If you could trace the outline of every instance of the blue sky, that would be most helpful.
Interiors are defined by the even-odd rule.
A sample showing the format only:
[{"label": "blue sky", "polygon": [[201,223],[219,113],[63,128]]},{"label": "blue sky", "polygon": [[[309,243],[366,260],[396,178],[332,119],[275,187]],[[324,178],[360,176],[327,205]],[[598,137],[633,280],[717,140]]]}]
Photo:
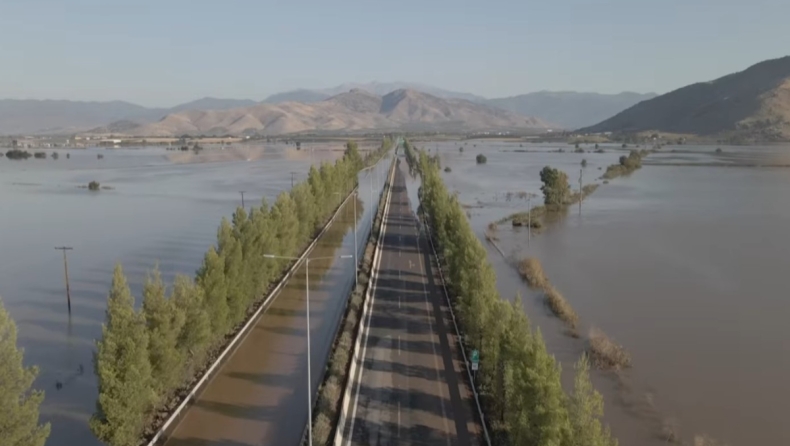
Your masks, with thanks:
[{"label": "blue sky", "polygon": [[375,1],[339,0],[311,1],[217,0],[1,0],[0,9],[0,98],[107,100],[121,99],[149,106],[167,106],[205,96],[262,99],[270,94],[299,87],[324,88],[347,82],[414,81],[491,97],[547,90],[666,92],[696,81],[709,80],[763,60],[790,54],[790,0],[540,0],[420,0]]}]

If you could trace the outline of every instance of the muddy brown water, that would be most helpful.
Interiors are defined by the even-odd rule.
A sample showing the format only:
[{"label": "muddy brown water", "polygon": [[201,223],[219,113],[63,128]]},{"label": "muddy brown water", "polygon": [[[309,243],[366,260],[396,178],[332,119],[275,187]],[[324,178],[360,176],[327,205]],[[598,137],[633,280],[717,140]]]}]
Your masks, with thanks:
[{"label": "muddy brown water", "polygon": [[[723,153],[714,153],[716,147],[673,146],[647,157],[643,168],[632,175],[603,185],[579,209],[575,206],[545,230],[529,239],[527,230],[501,225],[498,236],[506,258],[488,245],[489,258],[497,271],[499,291],[507,298],[521,292],[530,321],[542,330],[549,348],[563,364],[565,384],[570,382],[573,364],[585,347],[584,339],[575,340],[563,334],[564,326],[546,310],[539,294],[527,289],[512,266],[516,260],[530,255],[539,258],[551,280],[580,314],[583,339],[591,326],[600,328],[627,348],[635,366],[618,378],[609,373],[595,372],[592,378],[606,400],[606,420],[623,445],[661,445],[667,443],[657,435],[663,424],[672,424],[689,444],[694,435],[705,434],[731,445],[790,444],[790,427],[783,418],[788,412],[790,364],[790,288],[785,280],[790,267],[790,168],[733,167],[740,163],[787,164],[790,147],[722,147]],[[617,146],[605,146],[606,154],[554,153],[560,148],[573,152],[572,146],[469,141],[461,154],[457,142],[417,144],[442,154],[442,167],[451,166],[452,172],[442,174],[447,184],[468,207],[469,217],[481,241],[488,222],[527,208],[526,201],[514,197],[508,202],[504,191],[540,193],[539,170],[547,164],[565,170],[576,189],[581,159],[588,159],[583,182],[588,185],[624,152]],[[474,158],[479,153],[487,154],[487,165],[476,165]]]},{"label": "muddy brown water", "polygon": [[[40,372],[34,385],[47,393],[41,408],[41,419],[53,424],[48,446],[98,445],[87,424],[96,400],[96,384],[92,366],[93,340],[100,336],[113,265],[120,261],[139,304],[145,273],[157,263],[167,282],[177,273],[193,275],[209,246],[215,242],[220,218],[230,216],[241,200],[241,189],[248,207],[266,197],[270,204],[281,191],[290,189],[292,171],[297,182],[305,178],[312,161],[333,160],[343,153],[318,149],[299,159],[281,146],[270,146],[259,160],[193,164],[173,164],[164,148],[68,150],[70,160],[61,149],[59,159],[15,161],[0,158],[0,295],[19,328],[19,345],[25,349],[25,364],[39,366]],[[353,273],[353,262],[341,261],[328,267],[329,274],[315,282],[329,299],[316,298],[315,339],[328,339],[333,332],[343,299],[334,298],[346,292]],[[361,174],[358,207],[359,250],[364,248],[363,234],[369,229],[373,204],[386,174],[387,162],[380,164],[376,175]],[[298,438],[302,431],[292,427],[307,419],[307,404],[295,404],[286,410],[274,411],[268,422],[291,427],[283,434]],[[347,206],[343,234],[334,234],[333,250],[343,254],[353,252],[352,207]],[[61,253],[52,248],[63,245],[75,247],[68,253],[73,312],[70,318],[67,312]],[[330,342],[316,342],[312,349],[315,386]],[[304,379],[281,384],[281,391],[303,397]],[[277,315],[279,324],[298,324],[305,317],[297,312]],[[114,188],[97,192],[77,188],[93,180]],[[293,350],[292,364],[306,363],[306,353],[299,348]]]}]

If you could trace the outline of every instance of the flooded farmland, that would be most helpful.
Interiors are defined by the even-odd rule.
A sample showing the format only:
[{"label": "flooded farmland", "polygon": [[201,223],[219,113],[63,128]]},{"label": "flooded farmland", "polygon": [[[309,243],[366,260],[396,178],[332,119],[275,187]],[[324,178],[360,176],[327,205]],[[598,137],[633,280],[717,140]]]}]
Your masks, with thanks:
[{"label": "flooded farmland", "polygon": [[[610,372],[596,372],[593,379],[606,399],[606,418],[622,445],[666,445],[664,434],[674,430],[690,445],[695,435],[706,434],[728,445],[790,444],[790,428],[784,420],[790,388],[790,327],[786,322],[790,312],[790,289],[783,277],[789,270],[790,236],[786,233],[790,222],[790,147],[723,147],[719,154],[714,147],[669,146],[645,158],[642,169],[606,184],[596,179],[625,152],[618,146],[604,146],[605,153],[591,153],[594,147],[582,145],[585,153],[573,153],[573,146],[507,143],[492,141],[415,143],[441,155],[442,168],[451,168],[442,175],[451,191],[457,192],[481,241],[488,223],[527,208],[527,202],[518,192],[540,194],[540,169],[547,165],[565,170],[575,191],[578,187],[582,158],[589,162],[582,172],[584,184],[596,182],[602,185],[578,209],[576,205],[530,238],[526,229],[500,225],[497,236],[504,256],[487,244],[502,296],[511,297],[520,292],[532,323],[541,328],[549,348],[563,364],[567,380],[573,363],[584,350],[588,328],[597,326],[630,351],[634,367],[617,376]],[[539,294],[526,288],[512,265],[527,255],[540,259],[551,281],[580,314],[582,339],[565,336],[562,323],[547,311]],[[475,155],[485,153],[488,163],[476,165]],[[532,199],[532,206],[542,204],[542,195]]]},{"label": "flooded farmland", "polygon": [[[48,446],[98,445],[87,424],[96,400],[96,384],[92,362],[94,339],[100,336],[113,265],[121,261],[138,304],[145,275],[157,262],[166,282],[178,273],[193,275],[209,246],[214,243],[221,217],[229,217],[241,201],[242,190],[247,208],[265,198],[271,203],[281,191],[290,190],[291,182],[305,179],[311,163],[338,158],[343,152],[324,147],[296,152],[292,147],[268,145],[239,160],[203,163],[198,160],[173,159],[163,148],[59,150],[59,159],[15,161],[0,158],[0,295],[19,329],[19,345],[25,349],[25,363],[41,368],[35,387],[47,391],[40,418],[53,424]],[[310,274],[320,298],[313,337],[330,339],[345,296],[353,281],[353,262],[341,262]],[[371,199],[376,200],[388,163],[381,163],[373,175],[361,177],[357,221],[361,241],[371,224]],[[343,233],[332,235],[331,249],[341,252],[353,251],[352,199],[342,212]],[[287,410],[275,411],[269,421],[274,424],[307,420],[307,407],[290,403]],[[68,259],[73,315],[67,313],[62,253],[52,248],[65,245],[73,247]],[[297,384],[282,382],[281,401],[304,401],[302,379]],[[330,347],[319,342],[312,352],[315,365],[320,366]],[[288,322],[281,313],[277,323],[298,323],[302,316],[298,309],[302,302],[290,302],[296,309]],[[306,356],[300,346],[292,348],[294,365],[304,363]],[[82,187],[94,180],[110,188],[92,192]],[[305,371],[295,365],[294,381]]]}]

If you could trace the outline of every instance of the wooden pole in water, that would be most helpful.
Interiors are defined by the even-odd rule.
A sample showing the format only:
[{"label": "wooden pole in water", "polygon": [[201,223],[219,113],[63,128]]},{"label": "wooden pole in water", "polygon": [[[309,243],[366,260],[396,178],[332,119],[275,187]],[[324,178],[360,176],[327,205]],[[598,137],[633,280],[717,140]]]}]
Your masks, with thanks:
[{"label": "wooden pole in water", "polygon": [[241,200],[242,208],[245,208],[244,195],[244,193],[247,191],[239,191],[241,195]]},{"label": "wooden pole in water", "polygon": [[56,250],[62,250],[64,263],[65,279],[67,299],[68,313],[71,314],[71,305],[70,294],[69,277],[68,272],[66,250],[73,250],[73,248],[64,246],[62,247],[55,247]]},{"label": "wooden pole in water", "polygon": [[530,245],[531,241],[531,198],[532,194],[528,195],[528,246]]},{"label": "wooden pole in water", "polygon": [[583,184],[582,186],[583,178],[583,169],[580,168],[580,172],[579,183],[580,188],[579,193],[580,193],[579,202],[579,213],[581,213],[581,205],[584,197],[583,194]]}]

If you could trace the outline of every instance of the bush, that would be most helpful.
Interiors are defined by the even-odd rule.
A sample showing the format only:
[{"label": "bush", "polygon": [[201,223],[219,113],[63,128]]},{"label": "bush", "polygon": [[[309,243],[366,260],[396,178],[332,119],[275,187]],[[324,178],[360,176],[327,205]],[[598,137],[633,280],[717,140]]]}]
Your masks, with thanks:
[{"label": "bush", "polygon": [[323,413],[319,413],[316,417],[313,430],[314,436],[314,440],[316,444],[326,444],[329,440],[333,427],[331,421],[327,415]]},{"label": "bush", "polygon": [[584,168],[585,167],[587,167],[588,163],[586,159],[583,159],[581,162],[581,166]]},{"label": "bush", "polygon": [[104,157],[104,155],[102,154],[97,154],[97,159],[103,159]]},{"label": "bush", "polygon": [[29,152],[22,150],[17,149],[13,149],[6,152],[6,157],[13,160],[23,160],[27,159],[32,156]]},{"label": "bush", "polygon": [[323,386],[319,395],[318,408],[319,411],[329,414],[333,412],[337,401],[339,400],[341,389],[337,377],[331,376],[326,381]]},{"label": "bush", "polygon": [[557,289],[549,285],[545,292],[545,300],[549,307],[555,315],[567,324],[573,329],[577,328],[578,321],[578,317],[572,307]]},{"label": "bush", "polygon": [[57,160],[59,158],[59,154],[56,152],[52,152],[51,157],[55,160]]},{"label": "bush", "polygon": [[483,154],[479,154],[476,156],[476,160],[477,164],[483,164],[487,163],[487,159]]},{"label": "bush", "polygon": [[449,167],[445,167],[444,172],[448,173],[452,172],[451,168],[448,166]]},{"label": "bush", "polygon": [[47,156],[45,152],[35,152],[34,157],[34,158],[39,159],[45,159]]},{"label": "bush", "polygon": [[91,181],[88,185],[88,189],[92,191],[96,191],[100,189],[100,183],[99,183],[95,181]]},{"label": "bush", "polygon": [[534,258],[524,258],[519,264],[518,271],[531,287],[540,289],[544,289],[549,286],[549,282],[547,278],[540,262]]},{"label": "bush", "polygon": [[589,344],[590,356],[596,366],[602,369],[615,369],[627,368],[631,366],[631,359],[624,347],[616,343],[600,330],[594,328],[590,330],[589,339]]}]

